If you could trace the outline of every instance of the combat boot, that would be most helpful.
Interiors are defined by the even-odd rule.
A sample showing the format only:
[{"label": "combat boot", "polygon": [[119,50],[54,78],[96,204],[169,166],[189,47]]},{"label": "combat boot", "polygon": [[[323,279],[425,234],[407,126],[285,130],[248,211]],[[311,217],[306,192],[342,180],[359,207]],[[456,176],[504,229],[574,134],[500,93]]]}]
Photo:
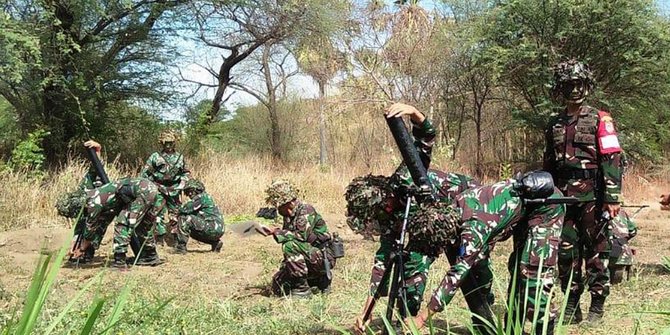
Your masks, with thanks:
[{"label": "combat boot", "polygon": [[136,259],[135,265],[140,266],[154,266],[162,264],[163,262],[159,257],[155,249],[147,249],[142,252],[137,260]]},{"label": "combat boot", "polygon": [[165,234],[161,235],[156,236],[155,240],[155,244],[161,246],[165,246]]},{"label": "combat boot", "polygon": [[187,254],[187,248],[185,243],[176,243],[174,248],[174,252],[177,254],[179,254],[183,255]]},{"label": "combat boot", "polygon": [[221,240],[217,240],[211,244],[211,251],[213,252],[220,253],[222,249],[223,245],[223,243]]},{"label": "combat boot", "polygon": [[111,264],[112,267],[120,269],[127,269],[128,267],[127,263],[126,254],[124,253],[115,253],[114,255],[114,259]]},{"label": "combat boot", "polygon": [[311,297],[312,293],[311,294],[311,289],[307,282],[307,279],[303,278],[301,279],[296,280],[296,284],[293,285],[290,291],[290,293],[291,297],[300,298],[307,298]]},{"label": "combat boot", "polygon": [[601,320],[604,314],[604,304],[606,297],[599,295],[597,296],[592,296],[591,303],[589,308],[589,312],[587,318],[587,323],[596,323]]},{"label": "combat boot", "polygon": [[583,319],[581,308],[579,302],[581,296],[573,293],[570,293],[568,297],[567,305],[564,312],[564,317],[563,324],[576,324],[580,323]]}]

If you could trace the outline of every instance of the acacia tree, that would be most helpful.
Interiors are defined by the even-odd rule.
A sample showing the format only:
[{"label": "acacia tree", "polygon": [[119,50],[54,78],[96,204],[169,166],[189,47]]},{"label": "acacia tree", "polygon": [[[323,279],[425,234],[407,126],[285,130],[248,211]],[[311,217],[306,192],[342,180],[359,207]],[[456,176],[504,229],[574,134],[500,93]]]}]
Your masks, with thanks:
[{"label": "acacia tree", "polygon": [[20,128],[26,133],[40,127],[50,133],[45,139],[45,153],[50,161],[61,160],[68,141],[96,133],[105,127],[100,121],[106,117],[110,106],[122,101],[155,100],[165,101],[165,76],[158,75],[167,63],[165,33],[159,22],[167,17],[179,2],[166,0],[100,1],[88,0],[66,1],[62,0],[32,1],[3,1],[4,12],[0,17],[0,48],[10,61],[0,67],[0,94],[14,107]]}]

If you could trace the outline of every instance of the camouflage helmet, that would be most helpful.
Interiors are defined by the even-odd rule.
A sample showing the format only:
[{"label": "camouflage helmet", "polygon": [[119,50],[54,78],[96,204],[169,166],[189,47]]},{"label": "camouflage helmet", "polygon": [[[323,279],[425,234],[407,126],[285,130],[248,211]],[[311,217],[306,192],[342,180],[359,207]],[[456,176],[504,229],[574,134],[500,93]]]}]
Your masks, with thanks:
[{"label": "camouflage helmet", "polygon": [[176,142],[177,140],[177,135],[173,130],[169,129],[161,132],[158,139],[159,143]]},{"label": "camouflage helmet", "polygon": [[578,61],[574,59],[561,62],[553,67],[553,88],[554,94],[560,94],[565,86],[567,84],[575,80],[580,81],[585,85],[585,91],[584,95],[581,99],[585,97],[594,89],[595,83],[592,72],[587,64]]},{"label": "camouflage helmet", "polygon": [[446,244],[453,240],[457,234],[457,229],[460,225],[460,213],[454,206],[448,203],[440,202],[427,202],[419,205],[419,208],[411,218],[407,228],[410,238],[414,245],[418,246],[423,254],[434,257],[439,255]]},{"label": "camouflage helmet", "polygon": [[281,206],[297,198],[299,191],[294,187],[286,180],[276,180],[265,190],[266,194],[266,198],[265,200],[267,204],[277,207]]},{"label": "camouflage helmet", "polygon": [[192,190],[196,193],[201,193],[205,191],[205,187],[203,183],[200,181],[196,179],[190,179],[185,183],[184,190],[184,191],[188,191]]},{"label": "camouflage helmet", "polygon": [[345,194],[345,199],[347,203],[347,223],[352,230],[357,233],[369,232],[374,234],[378,234],[380,228],[377,216],[383,208],[385,199],[393,192],[389,184],[389,178],[383,176],[370,174],[368,175],[354,178],[347,187]]},{"label": "camouflage helmet", "polygon": [[76,190],[76,191],[64,193],[60,195],[56,202],[55,206],[59,215],[68,218],[76,218],[86,203],[86,193],[82,190]]}]

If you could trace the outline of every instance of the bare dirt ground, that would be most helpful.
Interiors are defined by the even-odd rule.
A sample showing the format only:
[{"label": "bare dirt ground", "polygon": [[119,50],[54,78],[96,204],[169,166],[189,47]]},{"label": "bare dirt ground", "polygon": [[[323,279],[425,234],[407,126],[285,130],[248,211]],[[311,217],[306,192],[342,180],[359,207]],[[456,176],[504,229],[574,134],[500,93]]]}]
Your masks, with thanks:
[{"label": "bare dirt ground", "polygon": [[[159,254],[167,263],[156,267],[136,267],[127,272],[109,271],[100,282],[112,292],[129,279],[135,280],[138,290],[161,295],[177,295],[177,300],[193,300],[206,304],[217,304],[218,308],[234,308],[261,313],[258,309],[268,309],[270,314],[298,311],[294,317],[300,322],[303,309],[313,310],[316,302],[306,303],[267,296],[269,280],[281,261],[281,249],[272,239],[256,235],[242,238],[228,230],[224,238],[224,248],[221,254],[210,253],[209,246],[190,241],[188,255],[176,255],[167,247],[159,247]],[[670,273],[659,266],[661,256],[670,256],[670,212],[659,211],[658,204],[648,202],[652,207],[635,218],[641,230],[632,243],[636,250],[636,263],[631,280],[613,288],[607,307],[605,321],[601,327],[570,326],[566,329],[568,334],[632,334],[638,326],[638,334],[655,334],[670,326],[666,318],[637,314],[643,311],[662,309],[670,312]],[[320,327],[311,333],[338,333],[337,328],[349,329],[359,312],[365,297],[372,256],[377,246],[376,242],[362,240],[360,236],[352,234],[344,224],[342,215],[325,215],[331,230],[339,232],[345,241],[346,257],[340,260],[334,271],[333,293],[328,296],[316,298],[326,316],[315,317],[313,312],[307,314],[308,322],[321,322]],[[0,309],[12,306],[20,300],[29,283],[39,257],[47,250],[55,250],[68,242],[70,230],[63,228],[34,228],[36,229],[0,232]],[[67,266],[61,269],[54,291],[56,301],[66,301],[76,293],[89,278],[93,278],[105,267],[106,253],[111,250],[110,229],[95,263],[76,269]],[[503,303],[507,277],[505,263],[509,250],[508,242],[494,254],[494,270],[497,274],[495,289],[499,303]],[[463,309],[464,303],[459,296],[442,316],[448,324],[460,324],[469,319]],[[236,329],[248,329],[253,333],[273,333],[255,328],[257,320],[246,319],[244,315],[236,315],[230,319],[217,321],[237,323]],[[438,260],[431,271],[428,294],[447,271],[445,260]],[[581,308],[588,309],[588,298],[584,297]],[[453,315],[460,315],[454,321]]]}]

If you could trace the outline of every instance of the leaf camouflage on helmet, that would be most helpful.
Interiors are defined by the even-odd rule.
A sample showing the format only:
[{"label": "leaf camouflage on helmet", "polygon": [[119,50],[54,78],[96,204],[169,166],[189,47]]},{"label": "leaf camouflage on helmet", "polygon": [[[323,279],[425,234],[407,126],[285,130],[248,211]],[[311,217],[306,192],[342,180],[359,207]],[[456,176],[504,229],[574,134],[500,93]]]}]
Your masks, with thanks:
[{"label": "leaf camouflage on helmet", "polygon": [[57,201],[55,206],[57,210],[59,215],[68,218],[76,218],[79,214],[81,210],[86,204],[86,193],[82,190],[76,190],[76,191],[64,193],[60,195]]},{"label": "leaf camouflage on helmet", "polygon": [[590,70],[589,66],[574,59],[561,62],[553,67],[553,81],[553,90],[557,91],[561,89],[562,85],[575,80],[580,80],[585,84],[589,91],[592,91],[595,85],[595,82],[592,71]]},{"label": "leaf camouflage on helmet", "polygon": [[184,187],[184,191],[187,191],[192,190],[196,193],[201,193],[205,191],[205,187],[203,183],[200,181],[196,179],[189,179],[186,183]]},{"label": "leaf camouflage on helmet", "polygon": [[286,180],[279,180],[273,182],[266,190],[266,198],[265,200],[267,204],[277,207],[281,206],[297,198],[299,191],[294,187]]},{"label": "leaf camouflage on helmet", "polygon": [[420,203],[419,209],[412,217],[407,228],[411,243],[422,253],[428,256],[435,257],[439,255],[445,245],[455,238],[457,232],[457,228],[460,224],[460,216],[458,210],[453,206],[448,203],[442,202]]},{"label": "leaf camouflage on helmet", "polygon": [[370,175],[355,177],[346,188],[345,198],[347,202],[347,225],[356,233],[362,234],[369,233],[375,235],[380,235],[380,230],[379,213],[383,211],[384,201],[393,191],[389,184],[389,178],[379,175]]}]

